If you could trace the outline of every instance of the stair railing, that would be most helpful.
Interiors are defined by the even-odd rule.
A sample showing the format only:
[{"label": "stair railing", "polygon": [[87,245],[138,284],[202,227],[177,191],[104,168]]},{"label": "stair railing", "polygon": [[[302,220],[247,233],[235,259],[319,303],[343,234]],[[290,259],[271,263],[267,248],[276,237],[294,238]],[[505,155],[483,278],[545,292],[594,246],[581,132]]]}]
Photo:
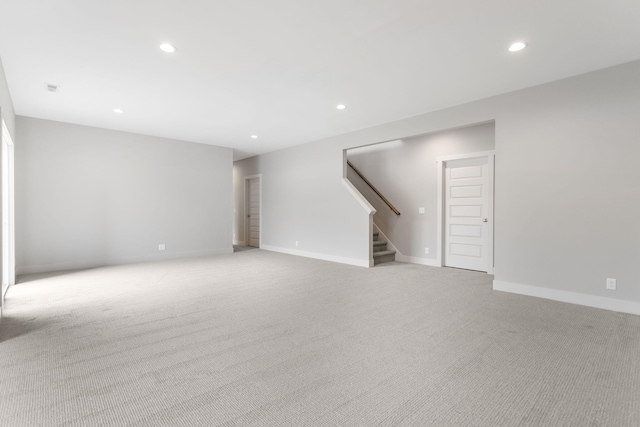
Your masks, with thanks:
[{"label": "stair railing", "polygon": [[347,160],[347,165],[352,168],[357,175],[372,189],[389,208],[397,215],[401,215],[401,213],[383,196],[371,182],[366,179],[363,175],[351,162]]}]

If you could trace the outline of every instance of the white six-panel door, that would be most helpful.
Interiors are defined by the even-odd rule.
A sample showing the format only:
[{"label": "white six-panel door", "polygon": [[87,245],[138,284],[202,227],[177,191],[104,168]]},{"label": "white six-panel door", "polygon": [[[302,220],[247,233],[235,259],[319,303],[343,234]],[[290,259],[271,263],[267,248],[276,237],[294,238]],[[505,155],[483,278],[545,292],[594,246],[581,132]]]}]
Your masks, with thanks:
[{"label": "white six-panel door", "polygon": [[445,191],[444,196],[445,217],[444,232],[444,265],[453,267],[488,272],[489,268],[489,251],[493,250],[489,236],[492,231],[490,213],[492,191],[489,187],[492,182],[489,175],[490,171],[487,157],[479,157],[447,161],[445,165],[444,176]]},{"label": "white six-panel door", "polygon": [[250,178],[247,183],[248,189],[248,232],[248,245],[254,247],[260,247],[260,178]]}]

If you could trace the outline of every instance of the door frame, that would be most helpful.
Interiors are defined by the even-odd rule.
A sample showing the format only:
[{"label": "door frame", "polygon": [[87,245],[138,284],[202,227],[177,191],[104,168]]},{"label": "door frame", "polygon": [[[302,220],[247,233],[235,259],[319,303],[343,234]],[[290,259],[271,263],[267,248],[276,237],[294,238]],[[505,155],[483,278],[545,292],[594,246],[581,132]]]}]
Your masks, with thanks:
[{"label": "door frame", "polygon": [[443,267],[445,260],[444,254],[445,236],[445,211],[446,203],[445,199],[446,195],[445,188],[445,170],[447,162],[465,159],[481,158],[486,157],[487,161],[489,177],[488,193],[489,203],[487,207],[487,216],[489,219],[487,226],[488,232],[488,243],[489,248],[487,260],[487,274],[494,274],[494,234],[495,226],[494,210],[495,156],[495,150],[487,151],[453,155],[441,156],[436,159],[437,163],[437,249],[438,247],[436,262],[438,266]]},{"label": "door frame", "polygon": [[258,178],[259,184],[259,216],[260,214],[259,223],[259,248],[262,243],[262,174],[255,174],[253,175],[249,175],[244,177],[244,210],[243,214],[244,234],[244,245],[249,246],[250,239],[249,236],[249,219],[248,215],[249,209],[249,193],[248,188],[249,184],[249,180]]},{"label": "door frame", "polygon": [[[15,148],[13,141],[5,122],[0,115],[1,128],[0,129],[0,143],[2,144],[0,170],[1,168],[1,194],[2,200],[1,205],[2,225],[2,229],[0,233],[2,236],[2,251],[1,268],[2,276],[0,282],[0,317],[4,306],[4,297],[9,288],[15,284],[16,275],[15,270],[15,194],[14,186]],[[5,220],[7,222],[6,233],[4,224]]]}]

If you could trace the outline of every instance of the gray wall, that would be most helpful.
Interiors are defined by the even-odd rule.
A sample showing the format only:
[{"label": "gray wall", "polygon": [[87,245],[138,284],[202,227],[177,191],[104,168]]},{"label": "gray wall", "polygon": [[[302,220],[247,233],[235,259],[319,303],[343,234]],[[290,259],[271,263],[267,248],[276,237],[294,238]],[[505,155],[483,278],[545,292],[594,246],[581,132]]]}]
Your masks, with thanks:
[{"label": "gray wall", "polygon": [[[348,150],[348,160],[402,213],[398,217],[364,182],[352,169],[348,168],[348,178],[376,209],[374,222],[404,256],[435,260],[437,256],[437,166],[436,159],[441,156],[495,150],[495,126],[492,122],[448,131],[397,140]],[[425,207],[425,214],[418,214],[418,207]],[[425,255],[425,248],[429,248],[429,254]]]},{"label": "gray wall", "polygon": [[[498,281],[640,302],[640,252],[637,247],[640,235],[640,170],[637,166],[640,155],[640,60],[631,63],[363,130],[237,162],[238,174],[262,172],[265,185],[277,186],[264,192],[263,242],[294,250],[293,235],[303,235],[310,252],[327,253],[338,252],[346,258],[366,259],[368,237],[362,227],[355,231],[347,231],[363,220],[359,207],[340,185],[344,149],[495,120],[496,177],[495,206],[495,277]],[[605,291],[606,277],[618,278],[618,291]],[[309,212],[319,213],[312,218],[304,217]]]},{"label": "gray wall", "polygon": [[369,233],[369,216],[342,184],[343,164],[343,153],[339,146],[333,146],[331,150],[319,144],[308,144],[239,161],[234,163],[234,178],[235,208],[238,218],[234,232],[238,241],[244,241],[244,177],[262,172],[262,233],[261,247],[270,249],[351,263],[359,261],[368,265],[369,257],[368,237]]},{"label": "gray wall", "polygon": [[[16,175],[16,260],[18,273],[48,271],[170,258],[228,253],[232,252],[232,149],[224,148],[23,117],[17,117]],[[166,243],[166,251],[158,251],[159,243]]]}]

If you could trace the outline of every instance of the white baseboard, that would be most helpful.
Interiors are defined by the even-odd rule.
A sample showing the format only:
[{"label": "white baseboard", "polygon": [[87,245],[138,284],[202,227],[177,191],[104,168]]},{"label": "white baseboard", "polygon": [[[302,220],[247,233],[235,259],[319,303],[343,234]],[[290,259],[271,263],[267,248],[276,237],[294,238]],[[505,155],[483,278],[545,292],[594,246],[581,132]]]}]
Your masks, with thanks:
[{"label": "white baseboard", "polygon": [[436,267],[442,267],[438,263],[436,259],[432,259],[408,256],[403,255],[398,252],[396,255],[396,261],[409,263],[422,265]]},{"label": "white baseboard", "polygon": [[27,266],[18,266],[16,269],[16,275],[33,274],[51,272],[93,268],[111,265],[116,265],[158,261],[175,259],[221,255],[234,253],[232,245],[230,248],[220,248],[203,251],[177,252],[168,252],[136,257],[120,258],[105,260],[93,260],[75,261]]},{"label": "white baseboard", "polygon": [[336,256],[328,254],[319,253],[279,247],[261,244],[260,249],[276,252],[316,259],[363,267],[371,267],[371,263],[369,259],[364,260],[344,257]]},{"label": "white baseboard", "polygon": [[95,260],[88,260],[86,261],[76,261],[57,263],[22,266],[16,266],[16,274],[17,276],[29,274],[35,274],[59,271],[76,270],[92,268],[108,265],[109,264]]},{"label": "white baseboard", "polygon": [[640,303],[629,301],[611,298],[553,289],[493,280],[493,289],[497,291],[501,291],[530,296],[585,306],[613,311],[626,313],[640,315]]}]

